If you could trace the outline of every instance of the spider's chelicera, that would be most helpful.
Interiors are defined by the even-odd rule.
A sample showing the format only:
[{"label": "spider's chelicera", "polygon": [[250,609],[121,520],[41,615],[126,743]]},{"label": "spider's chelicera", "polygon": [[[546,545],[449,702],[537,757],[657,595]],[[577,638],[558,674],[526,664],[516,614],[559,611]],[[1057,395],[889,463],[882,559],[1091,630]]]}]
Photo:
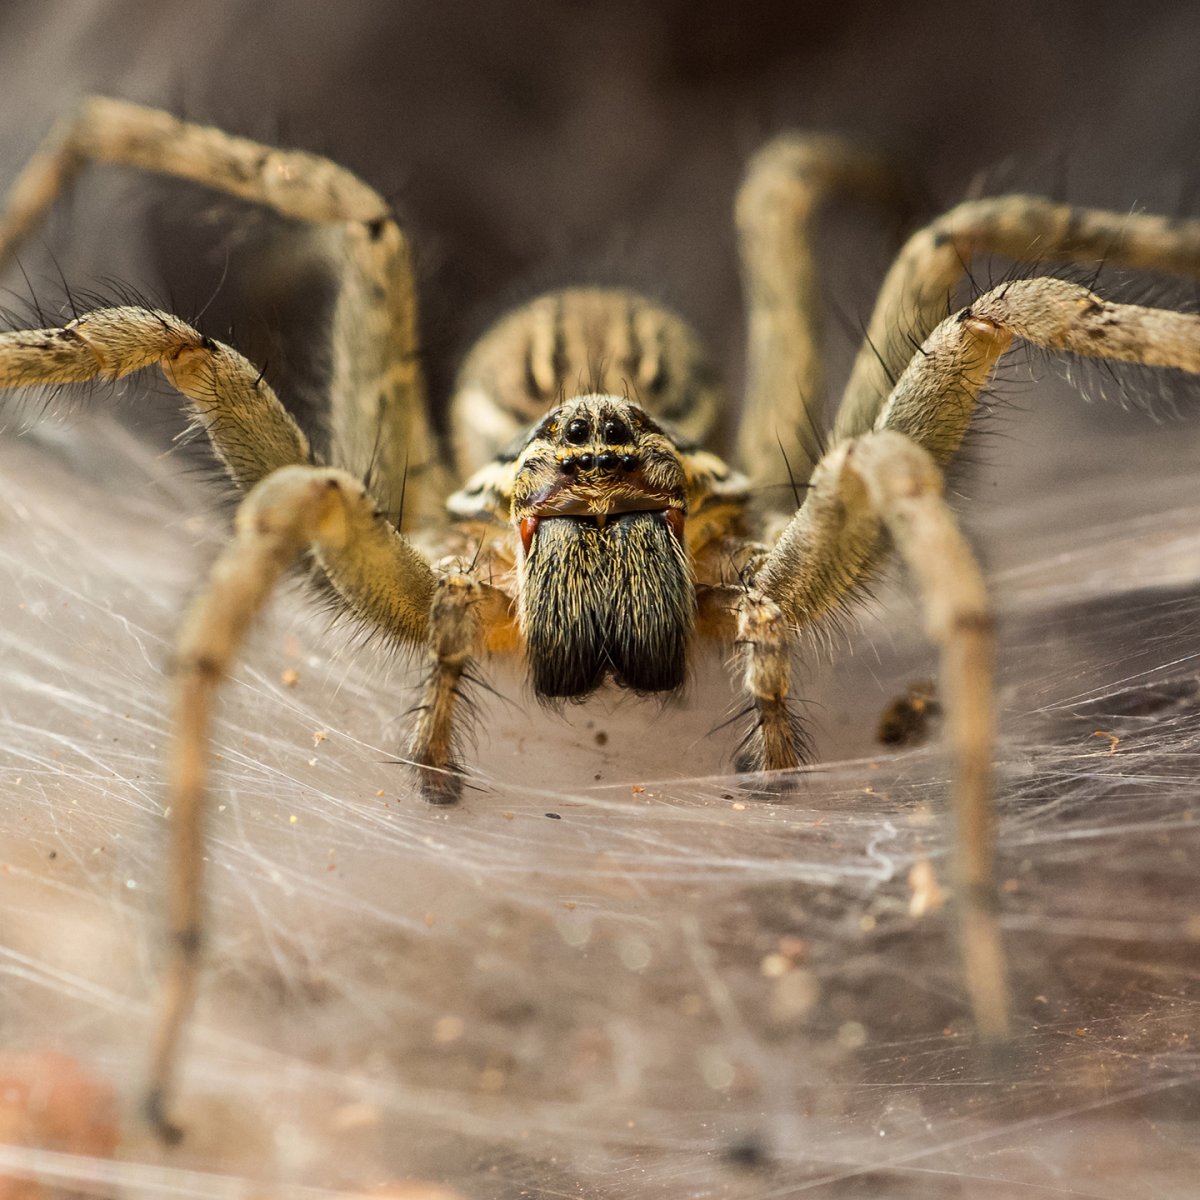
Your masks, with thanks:
[{"label": "spider's chelicera", "polygon": [[747,368],[734,470],[712,450],[724,398],[694,332],[667,308],[629,291],[579,287],[538,297],[499,322],[467,356],[449,405],[451,448],[435,437],[422,372],[409,244],[382,197],[352,174],[322,157],[271,148],[120,101],[94,98],[56,129],[13,186],[0,222],[0,263],[35,230],[49,206],[87,162],[115,163],[193,180],[308,225],[340,282],[330,328],[329,452],[320,458],[255,365],[171,314],[134,305],[90,311],[62,327],[0,334],[0,388],[120,377],[156,362],[181,393],[243,497],[233,537],[189,613],[179,637],[170,775],[172,944],[151,1068],[150,1116],[166,1134],[165,1100],[194,988],[201,929],[202,806],[212,702],[251,622],[286,569],[310,555],[350,615],[429,662],[407,755],[428,800],[456,800],[464,770],[458,731],[475,661],[494,653],[524,654],[536,694],[548,700],[586,696],[607,680],[640,693],[669,693],[684,682],[690,649],[703,638],[735,645],[749,725],[738,766],[771,772],[799,765],[803,738],[790,706],[790,661],[801,632],[844,604],[893,547],[921,593],[928,634],[942,649],[940,688],[955,765],[961,940],[967,989],[980,1035],[1003,1038],[1010,1020],[991,875],[992,626],[981,574],[942,497],[942,470],[956,454],[996,362],[1016,338],[1051,350],[1200,372],[1200,317],[1106,301],[1087,288],[1049,276],[1012,280],[948,314],[946,303],[974,254],[1113,264],[1200,276],[1200,222],[1068,207],[1026,194],[965,202],[910,236],[887,275],[827,438],[818,437],[822,389],[815,225],[822,202],[842,193],[894,204],[893,175],[873,156],[838,138],[785,134],[755,155],[735,203],[747,313]]},{"label": "spider's chelicera", "polygon": [[682,684],[693,621],[694,595],[684,533],[687,504],[684,469],[673,443],[647,414],[630,403],[603,396],[583,397],[554,411],[538,425],[514,465],[511,519],[519,531],[518,586],[520,620],[533,687],[540,697],[580,697],[592,692],[608,673],[619,685],[645,692],[671,691]]}]

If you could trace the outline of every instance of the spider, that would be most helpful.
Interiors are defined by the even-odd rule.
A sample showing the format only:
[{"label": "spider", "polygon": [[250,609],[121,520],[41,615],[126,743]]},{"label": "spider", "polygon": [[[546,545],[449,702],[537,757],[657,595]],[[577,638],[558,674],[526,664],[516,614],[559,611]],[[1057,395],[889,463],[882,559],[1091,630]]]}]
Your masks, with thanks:
[{"label": "spider", "polygon": [[[805,738],[792,706],[791,659],[804,630],[840,608],[895,549],[920,593],[928,635],[940,648],[947,738],[954,760],[961,957],[978,1034],[998,1042],[1009,1032],[1009,1003],[992,883],[992,622],[981,572],[942,495],[942,471],[956,454],[996,363],[1016,339],[1051,350],[1200,372],[1200,316],[1106,301],[1087,287],[1050,276],[1011,280],[947,317],[947,300],[975,254],[1126,266],[1200,276],[1200,222],[1074,208],[1025,194],[964,202],[911,236],[888,273],[825,446],[813,400],[822,392],[814,234],[821,205],[842,195],[895,203],[894,175],[875,157],[841,138],[787,133],[752,158],[736,202],[748,322],[747,371],[735,470],[709,448],[725,403],[699,339],[682,318],[650,299],[621,289],[575,288],[540,296],[498,322],[466,357],[448,407],[452,446],[442,450],[426,399],[408,240],[386,202],[360,179],[325,158],[266,146],[119,100],[92,97],[56,128],[13,185],[0,224],[0,262],[10,257],[85,163],[113,163],[188,179],[309,224],[323,239],[340,284],[330,329],[330,452],[323,462],[255,365],[172,314],[137,305],[93,309],[61,327],[0,334],[0,386],[11,388],[115,379],[157,362],[243,495],[231,540],[185,618],[178,640],[170,769],[169,952],[151,1061],[147,1113],[163,1137],[175,1136],[167,1111],[181,1036],[195,992],[202,930],[202,824],[207,742],[216,690],[233,665],[245,632],[286,570],[308,558],[349,615],[428,661],[406,757],[428,802],[453,803],[462,789],[461,716],[483,656],[523,654],[535,694],[547,702],[580,699],[609,684],[650,696],[680,689],[692,647],[703,638],[732,644],[752,725],[736,762],[742,771],[781,772],[802,764]],[[789,514],[776,508],[782,466],[804,497]]]}]

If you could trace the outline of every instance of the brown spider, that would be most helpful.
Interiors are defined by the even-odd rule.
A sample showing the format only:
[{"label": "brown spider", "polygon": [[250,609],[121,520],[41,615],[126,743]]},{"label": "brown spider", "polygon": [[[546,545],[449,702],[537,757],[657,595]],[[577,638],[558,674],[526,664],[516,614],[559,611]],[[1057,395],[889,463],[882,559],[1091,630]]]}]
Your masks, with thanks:
[{"label": "brown spider", "polygon": [[[255,366],[172,315],[136,305],[94,310],[63,327],[0,334],[0,387],[112,379],[158,362],[243,492],[233,538],[187,617],[179,638],[171,767],[170,955],[151,1071],[149,1115],[168,1134],[166,1106],[180,1035],[194,995],[201,936],[202,806],[212,702],[249,625],[287,568],[309,554],[348,611],[398,644],[423,649],[430,664],[408,753],[426,799],[451,803],[462,785],[456,733],[474,661],[489,653],[524,653],[535,692],[547,700],[585,696],[608,681],[641,693],[673,692],[684,680],[690,648],[701,637],[734,643],[753,720],[738,766],[776,772],[801,763],[800,731],[790,707],[790,661],[801,630],[841,606],[893,545],[918,584],[930,637],[941,647],[941,692],[956,769],[959,895],[966,980],[980,1036],[1001,1040],[1009,1027],[1004,961],[993,913],[990,765],[992,744],[991,621],[981,573],[942,496],[942,469],[959,449],[981,389],[1015,337],[1051,349],[1200,372],[1200,316],[1113,303],[1055,277],[1010,281],[946,318],[946,299],[975,253],[1071,262],[1106,260],[1135,267],[1200,275],[1200,223],[1072,208],[1027,195],[966,202],[910,237],[888,275],[833,426],[829,449],[821,453],[809,400],[820,393],[813,223],[827,197],[850,192],[888,201],[891,177],[874,159],[839,139],[788,134],[754,157],[736,203],[748,310],[748,368],[736,471],[707,449],[724,401],[696,337],[678,316],[627,290],[573,289],[538,297],[497,324],[466,358],[450,406],[454,469],[432,432],[419,354],[409,244],[380,195],[325,158],[270,148],[120,101],[93,98],[55,131],[15,183],[0,225],[0,261],[10,255],[84,163],[109,161],[194,180],[321,229],[341,284],[331,328],[331,465],[324,465]],[[773,494],[783,462],[808,493],[790,517],[749,499]],[[467,482],[449,495],[453,469]]]}]

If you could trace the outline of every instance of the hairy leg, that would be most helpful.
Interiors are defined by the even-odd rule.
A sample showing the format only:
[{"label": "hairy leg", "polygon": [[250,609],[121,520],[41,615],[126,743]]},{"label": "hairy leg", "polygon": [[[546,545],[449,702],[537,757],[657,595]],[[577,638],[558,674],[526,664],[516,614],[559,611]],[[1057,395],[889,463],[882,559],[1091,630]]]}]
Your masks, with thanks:
[{"label": "hairy leg", "polygon": [[995,919],[991,761],[993,738],[992,689],[992,626],[981,572],[942,495],[941,473],[928,453],[902,434],[886,429],[839,445],[818,464],[807,502],[758,570],[746,607],[774,606],[778,625],[787,632],[828,610],[870,566],[887,532],[918,586],[928,635],[941,651],[941,688],[949,715],[948,736],[955,763],[956,868],[961,902],[961,946],[969,995],[978,1030],[985,1039],[1002,1039],[1008,1032],[1008,1000],[1003,951]]},{"label": "hairy leg", "polygon": [[1018,280],[995,288],[937,327],[903,372],[875,420],[875,429],[898,429],[926,448],[943,467],[953,457],[966,433],[976,400],[996,362],[1016,337],[1048,350],[1200,373],[1200,315],[1105,301],[1085,287],[1052,278]]},{"label": "hairy leg", "polygon": [[806,480],[819,457],[824,379],[821,362],[821,297],[816,258],[817,219],[824,204],[836,195],[857,195],[895,206],[900,199],[895,175],[879,159],[844,139],[829,136],[788,134],[770,141],[752,158],[735,204],[747,311],[747,354],[746,387],[739,448],[741,465],[757,485],[788,483],[788,466],[797,481]]},{"label": "hairy leg", "polygon": [[286,218],[307,222],[322,231],[340,281],[331,334],[331,412],[334,460],[353,473],[370,480],[379,503],[395,517],[403,507],[406,524],[439,516],[447,483],[427,415],[424,375],[419,360],[416,301],[409,245],[382,197],[347,170],[317,155],[276,149],[172,117],[167,113],[112,99],[93,97],[57,126],[14,183],[0,219],[0,266],[13,255],[19,243],[35,230],[51,204],[88,162],[118,164],[189,180],[269,208]]},{"label": "hairy leg", "polygon": [[1009,1034],[1009,1002],[1004,953],[996,918],[992,768],[994,741],[993,624],[981,569],[942,496],[942,475],[928,454],[902,435],[887,430],[864,437],[852,446],[846,465],[862,482],[870,506],[879,516],[920,592],[927,635],[941,649],[940,689],[947,715],[947,738],[954,761],[955,871],[959,897],[960,945],[967,989],[978,1033],[986,1040],[1001,1040]]},{"label": "hairy leg", "polygon": [[172,747],[168,774],[171,817],[168,902],[170,941],[153,1044],[146,1108],[153,1125],[169,1140],[179,1136],[167,1117],[167,1105],[183,1029],[194,998],[202,932],[203,813],[212,709],[218,685],[230,671],[249,626],[266,603],[283,573],[311,549],[353,613],[398,642],[413,645],[425,642],[435,584],[432,569],[386,521],[360,483],[342,471],[294,465],[273,472],[252,489],[238,509],[233,540],[211,570],[206,586],[189,609],[179,636],[176,668]]},{"label": "hairy leg", "polygon": [[977,254],[998,254],[1014,260],[1062,263],[1102,263],[1200,278],[1200,220],[1178,220],[1162,216],[1071,207],[1034,196],[1014,195],[964,202],[910,237],[885,278],[835,421],[834,440],[857,435],[872,429],[881,406],[916,348],[947,314],[952,295]]},{"label": "hairy leg", "polygon": [[[1084,287],[1053,278],[1034,278],[1001,285],[937,327],[913,357],[875,420],[875,432],[900,432],[929,453],[938,466],[945,466],[956,452],[969,425],[978,394],[986,384],[997,361],[1017,337],[1047,349],[1200,373],[1200,315],[1107,302]],[[877,563],[882,543],[876,513],[857,496],[843,469],[843,445],[836,446],[816,467],[806,499],[770,550],[755,561],[755,588],[781,608],[786,618],[798,626],[808,625],[839,606]]]},{"label": "hairy leg", "polygon": [[117,379],[158,362],[168,381],[189,398],[191,410],[233,479],[245,491],[276,468],[312,461],[307,439],[254,366],[234,349],[204,336],[175,316],[142,307],[97,309],[60,328],[0,333],[0,389]]},{"label": "hairy leg", "polygon": [[1086,288],[1049,277],[1011,282],[984,295],[968,308],[939,324],[914,356],[876,418],[874,431],[840,443],[816,466],[807,498],[774,547],[757,565],[753,590],[775,603],[793,626],[809,623],[840,604],[878,559],[884,529],[908,565],[922,593],[928,632],[942,647],[942,688],[950,715],[949,734],[956,761],[955,808],[958,820],[963,952],[968,985],[981,1034],[1002,1037],[1009,1021],[1002,951],[993,915],[990,761],[992,741],[991,624],[979,571],[942,498],[939,466],[951,460],[967,429],[976,398],[1000,357],[1017,336],[1043,348],[1200,373],[1200,316],[1103,301]]}]

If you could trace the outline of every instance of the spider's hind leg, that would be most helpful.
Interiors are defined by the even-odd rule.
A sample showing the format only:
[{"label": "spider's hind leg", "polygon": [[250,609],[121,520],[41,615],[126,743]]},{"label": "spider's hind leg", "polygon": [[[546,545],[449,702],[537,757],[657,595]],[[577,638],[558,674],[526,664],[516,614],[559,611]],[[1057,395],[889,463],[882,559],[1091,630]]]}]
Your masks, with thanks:
[{"label": "spider's hind leg", "polygon": [[745,402],[738,445],[741,466],[759,487],[807,479],[822,452],[824,373],[822,367],[822,300],[818,266],[818,219],[825,204],[834,197],[859,197],[899,211],[909,207],[898,172],[877,155],[847,139],[829,135],[788,133],[772,139],[753,156],[736,199],[736,215],[746,308],[747,334]]}]

